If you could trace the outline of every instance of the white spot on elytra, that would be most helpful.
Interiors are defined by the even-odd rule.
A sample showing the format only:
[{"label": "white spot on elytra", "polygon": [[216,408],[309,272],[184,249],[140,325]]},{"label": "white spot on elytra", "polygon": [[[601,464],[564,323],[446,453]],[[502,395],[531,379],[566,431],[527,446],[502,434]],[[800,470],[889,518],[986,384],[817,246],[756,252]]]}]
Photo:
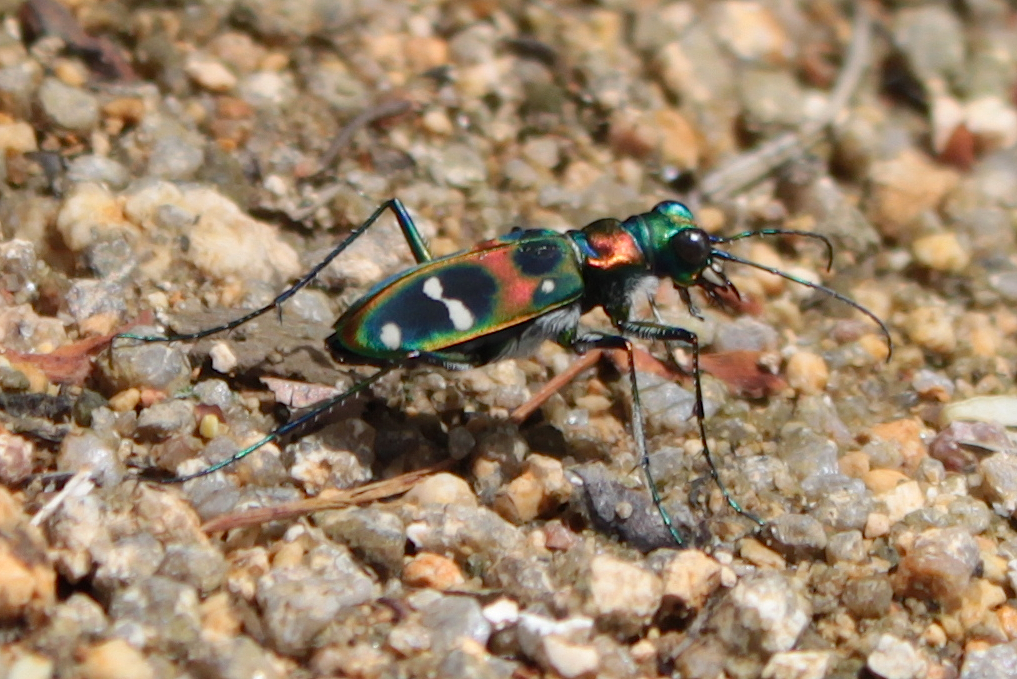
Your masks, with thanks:
[{"label": "white spot on elytra", "polygon": [[423,286],[423,291],[426,296],[434,300],[442,300],[443,288],[440,281],[437,277],[430,277],[425,282]]},{"label": "white spot on elytra", "polygon": [[541,284],[540,289],[542,293],[548,294],[554,291],[555,287],[555,282],[551,279],[544,279]]},{"label": "white spot on elytra", "polygon": [[465,331],[472,327],[475,322],[474,316],[462,301],[454,299],[447,299],[443,297],[444,291],[440,281],[437,277],[430,277],[424,282],[423,291],[428,298],[441,302],[445,305],[454,328],[459,331]]},{"label": "white spot on elytra", "polygon": [[397,324],[391,322],[383,325],[381,329],[380,338],[383,345],[390,350],[395,350],[399,348],[401,344],[401,330]]}]

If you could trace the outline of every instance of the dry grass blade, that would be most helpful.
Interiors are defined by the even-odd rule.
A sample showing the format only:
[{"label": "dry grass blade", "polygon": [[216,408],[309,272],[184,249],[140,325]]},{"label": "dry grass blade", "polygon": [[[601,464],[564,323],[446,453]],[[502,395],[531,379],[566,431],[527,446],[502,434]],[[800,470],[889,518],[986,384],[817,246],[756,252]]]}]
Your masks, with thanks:
[{"label": "dry grass blade", "polygon": [[323,492],[320,496],[273,506],[243,510],[222,515],[210,520],[201,527],[205,533],[213,533],[262,524],[267,522],[294,519],[314,512],[342,508],[354,505],[364,504],[393,497],[406,492],[426,477],[437,472],[447,470],[452,464],[452,460],[444,463],[349,489],[335,489]]}]

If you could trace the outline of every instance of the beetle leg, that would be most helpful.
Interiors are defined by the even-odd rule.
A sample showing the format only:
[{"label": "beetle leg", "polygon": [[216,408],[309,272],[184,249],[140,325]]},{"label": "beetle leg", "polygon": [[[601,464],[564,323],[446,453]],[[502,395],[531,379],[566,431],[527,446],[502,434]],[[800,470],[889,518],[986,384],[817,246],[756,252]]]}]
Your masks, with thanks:
[{"label": "beetle leg", "polygon": [[646,443],[642,409],[636,378],[635,359],[631,341],[624,337],[615,335],[603,335],[595,333],[589,333],[574,338],[571,347],[580,354],[592,349],[620,349],[627,353],[632,397],[632,427],[636,450],[649,490],[653,502],[666,528],[676,543],[680,547],[685,545],[685,539],[681,536],[670,515],[664,506],[651,471],[649,454]]},{"label": "beetle leg", "polygon": [[392,210],[417,263],[422,263],[433,259],[426,244],[405,207],[399,199],[391,199],[381,205],[358,227],[354,230],[302,278],[266,305],[225,324],[192,333],[167,333],[165,337],[144,336],[127,333],[117,335],[114,339],[133,339],[148,342],[158,342],[196,340],[214,334],[232,330],[274,309],[279,309],[280,319],[282,305],[300,290],[307,285],[327,266],[375,223],[386,210]]},{"label": "beetle leg", "polygon": [[239,451],[227,459],[215,463],[193,473],[180,476],[157,476],[142,470],[141,476],[147,479],[169,484],[174,483],[181,483],[214,473],[242,459],[267,444],[275,441],[298,429],[310,424],[352,396],[362,391],[399,366],[389,365],[380,369],[372,375],[357,383],[342,393],[314,404],[306,413],[282,425],[257,442]]},{"label": "beetle leg", "polygon": [[683,328],[646,321],[625,321],[617,322],[616,326],[624,332],[641,338],[669,342],[681,342],[689,345],[692,350],[692,371],[695,388],[696,415],[698,422],[701,442],[711,475],[729,506],[737,512],[747,517],[761,527],[766,523],[745,510],[730,494],[720,478],[719,472],[708,446],[706,430],[700,366],[700,352],[698,336],[691,331]]}]

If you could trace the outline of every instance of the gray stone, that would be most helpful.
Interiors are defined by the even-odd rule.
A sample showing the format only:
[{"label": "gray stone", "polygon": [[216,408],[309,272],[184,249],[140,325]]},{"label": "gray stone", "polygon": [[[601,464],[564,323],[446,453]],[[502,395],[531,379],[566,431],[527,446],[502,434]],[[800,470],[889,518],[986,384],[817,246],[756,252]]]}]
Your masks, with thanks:
[{"label": "gray stone", "polygon": [[422,623],[430,630],[433,648],[447,650],[454,648],[465,638],[473,640],[482,646],[486,645],[491,633],[491,625],[483,616],[481,607],[474,597],[456,596],[443,596],[425,607],[421,612]]},{"label": "gray stone", "polygon": [[792,649],[811,619],[812,607],[805,595],[800,581],[778,572],[763,572],[743,579],[735,586],[720,605],[708,624],[732,651],[741,654],[750,654],[759,649],[769,654]]},{"label": "gray stone", "polygon": [[960,679],[1017,679],[1017,641],[1006,644],[1000,644],[977,650],[972,650],[966,653],[960,676]]},{"label": "gray stone", "polygon": [[45,78],[37,94],[44,114],[55,124],[65,129],[76,132],[89,132],[97,125],[99,114],[98,100],[91,94],[81,89],[69,86],[55,78]]},{"label": "gray stone", "polygon": [[363,604],[376,596],[374,584],[355,562],[347,551],[331,545],[320,545],[309,552],[305,559],[308,565],[302,564],[273,569],[257,581],[257,601],[262,610],[267,633],[278,651],[289,654],[300,654],[310,649],[317,634],[323,630],[343,608]]},{"label": "gray stone", "polygon": [[190,401],[176,399],[162,401],[142,410],[138,418],[136,432],[139,437],[151,440],[161,440],[178,433],[190,433],[195,427],[194,405]]}]

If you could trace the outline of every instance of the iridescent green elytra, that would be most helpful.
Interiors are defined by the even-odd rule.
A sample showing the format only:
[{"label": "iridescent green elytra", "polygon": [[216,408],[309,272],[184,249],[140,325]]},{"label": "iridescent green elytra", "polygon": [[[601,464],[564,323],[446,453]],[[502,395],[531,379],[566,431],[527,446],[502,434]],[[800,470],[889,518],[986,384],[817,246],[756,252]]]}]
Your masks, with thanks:
[{"label": "iridescent green elytra", "polygon": [[[777,229],[749,232],[726,238],[711,235],[697,227],[689,208],[675,201],[661,202],[650,211],[621,220],[602,219],[569,233],[518,229],[466,251],[434,259],[401,201],[394,199],[383,204],[301,280],[267,305],[227,324],[196,333],[159,338],[121,335],[146,341],[192,340],[236,327],[279,306],[309,282],[388,210],[392,211],[418,264],[377,284],[340,316],[326,345],[340,362],[376,366],[379,370],[344,393],[315,405],[310,411],[224,461],[170,481],[184,481],[215,472],[304,425],[397,368],[423,362],[453,369],[477,366],[530,351],[546,338],[581,353],[593,348],[618,349],[628,352],[634,444],[654,503],[665,527],[678,545],[685,543],[662,503],[650,470],[632,344],[627,336],[687,344],[691,349],[699,434],[710,471],[729,506],[762,526],[763,522],[745,511],[725,490],[707,444],[700,373],[698,337],[688,329],[630,317],[634,300],[647,289],[647,281],[670,280],[695,315],[688,290],[696,286],[716,300],[722,292],[738,293],[720,266],[725,261],[748,265],[826,293],[862,311],[877,323],[890,344],[889,331],[877,317],[851,300],[825,287],[738,257],[716,246],[751,236],[796,235],[821,239],[833,253],[828,240],[818,234]],[[597,306],[603,308],[617,332],[592,332],[580,328],[580,316]]]}]

